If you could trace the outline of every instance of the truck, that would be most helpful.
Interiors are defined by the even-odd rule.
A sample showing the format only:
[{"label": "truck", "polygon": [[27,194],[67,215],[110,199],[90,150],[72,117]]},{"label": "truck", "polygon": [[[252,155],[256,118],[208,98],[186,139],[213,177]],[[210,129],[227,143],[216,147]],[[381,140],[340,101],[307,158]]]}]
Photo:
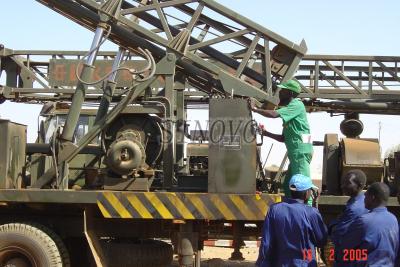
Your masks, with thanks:
[{"label": "truck", "polygon": [[[339,140],[337,135],[327,134],[325,140],[314,143],[324,147],[322,195],[319,200],[319,208],[326,221],[337,215],[347,200],[341,193],[339,186],[342,175],[351,168],[360,168],[368,173],[368,184],[382,180],[385,173],[377,140],[359,138],[363,128],[358,113],[399,114],[397,65],[400,57],[380,57],[307,55],[306,41],[296,44],[212,0],[158,0],[152,1],[38,0],[44,5],[78,24],[95,32],[89,51],[20,51],[0,46],[0,73],[5,76],[5,84],[0,86],[1,101],[43,104],[39,119],[38,137],[35,143],[27,143],[26,126],[6,120],[0,120],[0,134],[3,141],[0,146],[0,266],[167,266],[177,253],[180,266],[200,266],[201,252],[205,240],[222,236],[234,240],[232,259],[243,259],[240,249],[243,240],[258,238],[268,207],[282,199],[279,189],[282,170],[272,177],[267,176],[261,163],[256,124],[249,109],[247,98],[254,98],[267,109],[278,105],[278,91],[275,84],[294,78],[302,85],[301,97],[310,112],[321,111],[346,115],[341,127],[346,138]],[[209,128],[188,131],[187,110],[199,106],[209,109]],[[107,39],[120,46],[117,52],[102,52],[98,49]],[[392,196],[388,206],[399,216],[397,200]],[[392,171],[390,181],[397,181],[399,172]],[[395,196],[398,183],[390,183]]]}]

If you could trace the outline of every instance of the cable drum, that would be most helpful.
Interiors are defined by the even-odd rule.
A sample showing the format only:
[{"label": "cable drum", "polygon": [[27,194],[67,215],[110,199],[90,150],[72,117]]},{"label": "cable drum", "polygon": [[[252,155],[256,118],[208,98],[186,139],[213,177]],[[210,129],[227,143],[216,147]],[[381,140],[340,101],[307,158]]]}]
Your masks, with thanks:
[{"label": "cable drum", "polygon": [[363,131],[364,127],[364,126],[361,120],[357,119],[346,119],[341,122],[340,127],[341,132],[347,137],[350,138],[354,138],[360,136]]}]

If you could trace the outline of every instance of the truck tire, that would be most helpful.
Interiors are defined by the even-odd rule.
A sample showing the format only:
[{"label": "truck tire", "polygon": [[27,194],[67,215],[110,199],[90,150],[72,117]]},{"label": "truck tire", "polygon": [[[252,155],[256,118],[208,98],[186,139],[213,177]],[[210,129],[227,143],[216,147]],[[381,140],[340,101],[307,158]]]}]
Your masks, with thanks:
[{"label": "truck tire", "polygon": [[49,267],[70,267],[70,262],[68,252],[61,239],[52,231],[44,226],[32,223],[8,223],[6,224],[0,225],[0,267],[40,267],[44,266]]},{"label": "truck tire", "polygon": [[173,250],[171,244],[156,240],[142,240],[137,242],[115,241],[105,242],[103,245],[105,257],[108,259],[108,266],[113,267],[120,267],[124,266],[135,267],[163,267],[168,266],[171,264],[173,257]]}]

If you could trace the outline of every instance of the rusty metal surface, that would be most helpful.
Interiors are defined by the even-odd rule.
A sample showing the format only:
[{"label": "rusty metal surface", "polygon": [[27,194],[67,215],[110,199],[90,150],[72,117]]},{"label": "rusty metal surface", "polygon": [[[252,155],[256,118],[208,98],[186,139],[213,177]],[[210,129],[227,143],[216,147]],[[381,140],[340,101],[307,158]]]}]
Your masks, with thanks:
[{"label": "rusty metal surface", "polygon": [[375,182],[381,182],[383,175],[384,167],[380,157],[380,146],[377,139],[361,139],[343,138],[342,141],[342,177],[349,171],[353,169],[360,169],[366,173],[367,179],[367,185],[371,184]]},{"label": "rusty metal surface", "polygon": [[[49,81],[49,85],[52,87],[74,87],[78,81],[78,80],[75,74],[77,67],[79,71],[82,67],[82,61],[75,59],[50,59],[49,64],[49,71],[48,75]],[[107,60],[97,60],[94,65],[95,66],[95,70],[93,74],[93,80],[97,80],[99,79],[111,71],[113,62],[111,59]],[[127,87],[131,85],[132,81],[132,75],[126,70],[121,70],[118,76],[117,82],[117,86],[122,87]],[[146,66],[146,62],[142,60],[126,61],[121,65],[128,68],[142,69]],[[162,85],[162,79],[160,79],[161,83]]]},{"label": "rusty metal surface", "polygon": [[343,161],[345,165],[350,166],[350,165],[354,166],[367,165],[365,166],[375,167],[382,166],[382,162],[380,156],[380,147],[379,143],[377,139],[364,139],[342,138],[344,153]]}]

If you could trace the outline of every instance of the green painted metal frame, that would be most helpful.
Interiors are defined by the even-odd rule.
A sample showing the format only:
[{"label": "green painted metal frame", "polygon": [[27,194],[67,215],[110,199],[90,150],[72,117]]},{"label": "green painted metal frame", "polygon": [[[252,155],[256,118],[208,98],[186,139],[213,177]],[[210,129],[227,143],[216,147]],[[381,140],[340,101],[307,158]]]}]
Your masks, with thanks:
[{"label": "green painted metal frame", "polygon": [[[156,66],[155,76],[141,83],[139,83],[132,87],[122,101],[116,105],[103,117],[96,122],[85,136],[79,141],[77,145],[73,145],[71,144],[69,149],[65,149],[59,156],[59,162],[68,164],[73,158],[97,136],[99,135],[101,131],[115,119],[127,106],[145,91],[145,89],[152,85],[156,80],[158,76],[162,76],[167,80],[169,80],[169,87],[173,86],[175,66],[176,57],[172,54],[167,54],[167,56],[158,62]],[[56,176],[56,168],[52,167],[45,172],[32,186],[32,188],[41,188],[50,182]],[[174,156],[173,151],[167,149],[164,156],[173,160],[169,163],[164,164],[165,170],[168,174],[173,173]],[[164,180],[172,179],[172,174]],[[168,145],[174,149],[171,144]],[[169,116],[168,119],[172,119]],[[169,185],[165,186],[169,188]]]},{"label": "green painted metal frame", "polygon": [[[7,189],[9,190],[0,189],[0,204],[9,203],[38,203],[71,204],[96,204],[98,194],[105,191],[97,191],[93,190],[89,191],[79,190],[80,191],[68,190],[60,190],[38,189],[29,189],[19,190]],[[321,206],[333,205],[344,206],[348,199],[346,196],[328,196],[322,195],[319,199],[318,204]],[[389,197],[388,206],[398,207],[399,205],[396,197]]]},{"label": "green painted metal frame", "polygon": [[[400,57],[386,56],[352,56],[330,55],[305,55],[302,60],[295,77],[301,84],[303,90],[299,97],[314,99],[316,103],[323,99],[346,101],[354,99],[365,100],[373,100],[377,102],[394,102],[400,100],[400,78],[398,74],[399,69]],[[8,73],[5,85],[0,85],[1,96],[12,101],[25,102],[38,102],[63,100],[70,101],[75,89],[65,85],[54,87],[51,76],[54,71],[51,67],[50,62],[56,62],[64,60],[74,62],[84,55],[86,51],[35,51],[3,49],[0,55],[1,69]],[[86,101],[90,102],[99,100],[103,91],[96,86],[87,91]],[[185,83],[185,95],[193,97],[197,95],[200,100],[208,95],[199,91],[193,91],[191,84]],[[111,62],[115,56],[116,52],[99,52],[99,58]],[[258,60],[254,65],[255,69],[266,67]],[[125,92],[118,87],[115,92],[117,96]],[[132,58],[128,61],[137,64],[136,60]],[[119,101],[119,97],[115,97],[114,101]],[[210,60],[206,55],[204,60]]]},{"label": "green painted metal frame", "polygon": [[[122,1],[121,10],[115,14],[106,14],[101,5],[92,0],[73,1],[41,0],[40,2],[84,26],[93,30],[99,22],[99,15],[105,14],[112,18],[111,26],[112,30],[110,37],[112,41],[128,48],[140,47],[149,49],[155,57],[161,57],[168,50],[176,54],[178,58],[177,65],[185,72],[193,86],[208,93],[212,92],[226,94],[231,93],[232,89],[238,90],[239,95],[244,92],[263,101],[278,102],[277,97],[266,93],[263,87],[258,88],[244,79],[237,81],[234,76],[227,73],[224,68],[235,69],[239,76],[244,75],[263,84],[271,85],[270,76],[248,67],[248,60],[239,60],[210,46],[204,38],[202,42],[195,37],[196,26],[205,25],[210,28],[206,33],[214,31],[220,33],[213,43],[220,43],[226,40],[233,40],[241,45],[241,49],[245,48],[248,55],[262,54],[266,52],[263,46],[265,42],[271,42],[284,48],[294,58],[287,63],[287,71],[278,75],[274,73],[275,78],[284,80],[290,78],[297,67],[299,60],[306,53],[306,46],[304,41],[299,45],[294,44],[281,36],[249,20],[211,0],[197,1],[161,1],[146,5],[133,1]],[[164,8],[174,9],[172,13],[177,12],[188,14],[187,19],[182,23],[187,26],[180,30],[167,21]],[[211,18],[207,13],[216,12],[226,20],[230,20],[245,31],[230,27],[226,27],[224,23]],[[222,68],[216,64],[211,64],[198,55],[198,50],[206,54],[226,66]],[[131,15],[135,15],[140,20],[139,24],[127,18]],[[141,21],[155,27],[157,31],[141,25]],[[202,47],[190,47],[197,44]],[[232,84],[236,84],[236,88],[231,88]],[[264,41],[261,45],[257,39]],[[156,15],[150,12],[156,10]],[[208,86],[203,86],[206,80]],[[253,44],[248,47],[249,42]],[[264,59],[269,58],[269,54]],[[129,33],[126,29],[130,29]]]},{"label": "green painted metal frame", "polygon": [[[307,50],[304,40],[299,46],[277,34],[224,7],[213,0],[187,0],[155,1],[148,5],[137,1],[110,0],[101,4],[93,0],[38,0],[43,4],[91,30],[108,28],[105,24],[111,27],[109,39],[128,49],[135,49],[139,47],[149,49],[160,62],[171,56],[177,58],[165,64],[157,64],[158,72],[165,75],[163,95],[169,102],[169,111],[166,121],[185,120],[185,87],[194,87],[204,93],[199,96],[208,101],[204,96],[215,94],[246,96],[254,97],[261,101],[277,103],[277,95],[272,89],[273,80],[286,81],[299,69],[296,79],[301,82],[303,91],[299,97],[315,99],[323,98],[345,100],[356,98],[366,100],[399,97],[399,90],[389,90],[385,83],[400,81],[397,75],[397,66],[398,58],[311,56],[303,60],[304,64],[299,65]],[[28,101],[67,100],[76,95],[77,90],[69,88],[52,88],[50,78],[37,67],[48,62],[37,62],[30,60],[33,55],[47,54],[53,58],[71,56],[79,59],[81,53],[57,51],[50,52],[40,51],[25,54],[26,58],[20,57],[21,51],[13,51],[2,47],[0,51],[2,67],[12,75],[7,75],[7,85],[1,88],[3,98]],[[176,132],[174,123],[167,123],[168,130],[173,133],[173,142],[169,142],[164,149],[164,177],[164,189],[170,189],[174,181],[174,167],[177,153],[181,161],[182,148],[177,152],[177,137],[183,133]],[[68,162],[115,117],[115,112],[101,120],[89,133],[78,145],[59,157]],[[279,71],[274,60],[274,51],[269,51],[273,44],[284,51],[286,62]],[[134,94],[128,93],[124,98],[131,100],[146,93],[155,80],[143,85],[139,85]],[[103,93],[97,89],[90,90],[85,88],[88,96],[83,95],[80,102],[91,100],[98,101]],[[50,169],[32,186],[39,188],[49,182],[54,175],[54,169]],[[186,15],[179,19],[179,28],[171,24],[170,15],[165,12],[167,8]],[[232,53],[216,47],[227,43],[234,43],[237,47]],[[177,91],[174,85],[176,72],[180,73],[184,86]],[[332,105],[325,107],[316,100],[309,105],[316,109],[332,109]],[[115,54],[105,52],[97,55],[112,58]],[[213,12],[224,18],[221,22],[213,18]],[[33,89],[34,81],[44,89]],[[346,72],[359,72],[357,77],[351,76]],[[392,106],[394,113],[399,111],[400,107]],[[375,76],[378,72],[382,73],[380,80]],[[131,14],[141,20],[131,20]],[[335,89],[323,87],[326,83]],[[379,94],[375,89],[377,85],[380,89]],[[53,98],[45,93],[54,93]],[[69,94],[60,98],[60,93]],[[363,82],[368,81],[367,90]],[[233,26],[227,26],[226,21],[230,22]],[[118,111],[119,103],[113,108]],[[24,88],[14,88],[21,84]],[[195,36],[200,28],[201,34]],[[352,61],[356,64],[348,66]],[[368,65],[360,65],[360,61]],[[143,26],[142,21],[148,25]],[[73,124],[70,133],[74,129]]]}]

